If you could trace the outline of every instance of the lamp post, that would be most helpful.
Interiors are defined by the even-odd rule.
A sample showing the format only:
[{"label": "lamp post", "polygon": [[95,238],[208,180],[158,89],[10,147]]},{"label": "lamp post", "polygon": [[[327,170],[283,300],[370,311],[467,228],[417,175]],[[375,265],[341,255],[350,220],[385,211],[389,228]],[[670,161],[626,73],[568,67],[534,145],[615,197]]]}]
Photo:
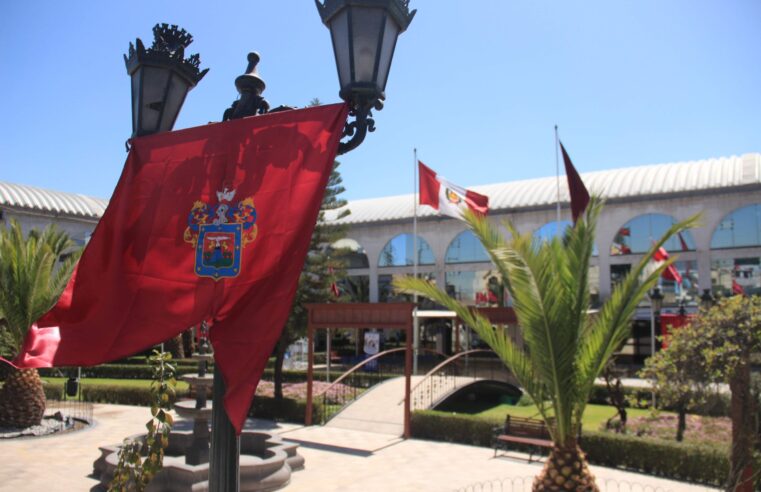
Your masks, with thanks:
[{"label": "lamp post", "polygon": [[[323,22],[330,30],[340,85],[339,96],[349,104],[350,121],[346,123],[342,136],[349,139],[339,143],[338,154],[344,154],[358,147],[375,127],[372,110],[382,110],[385,97],[385,88],[398,36],[407,29],[417,11],[409,11],[409,0],[314,0]],[[172,130],[187,94],[203,77],[209,69],[199,70],[200,58],[196,54],[185,59],[184,50],[192,41],[192,36],[183,29],[165,24],[157,25],[153,28],[154,42],[147,50],[139,38],[129,49],[129,56],[124,56],[132,87],[132,138]],[[237,492],[239,488],[239,440],[223,407],[224,382],[215,363],[209,479],[209,490],[213,492]],[[223,120],[227,120],[260,115],[272,112],[293,109],[287,106],[272,108],[262,95],[267,85],[257,72],[260,54],[253,52],[248,55],[248,65],[245,73],[235,79],[235,84],[240,96],[223,114]]]},{"label": "lamp post", "polygon": [[702,308],[706,310],[710,309],[714,305],[716,300],[711,291],[711,289],[703,289],[703,293],[700,297],[700,303]]},{"label": "lamp post", "polygon": [[[651,331],[650,335],[651,349],[651,356],[655,355],[656,345],[656,316],[659,316],[664,297],[659,287],[655,287],[649,294],[651,314]],[[656,399],[655,392],[651,390],[652,398],[652,405],[654,409],[656,406]]]}]

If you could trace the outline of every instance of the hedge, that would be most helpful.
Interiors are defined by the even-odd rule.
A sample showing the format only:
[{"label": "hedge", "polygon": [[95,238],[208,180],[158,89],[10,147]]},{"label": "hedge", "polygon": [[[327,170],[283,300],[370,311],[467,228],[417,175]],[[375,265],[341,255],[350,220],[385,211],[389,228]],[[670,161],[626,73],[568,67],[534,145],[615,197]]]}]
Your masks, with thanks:
[{"label": "hedge", "polygon": [[[288,422],[303,423],[306,413],[306,401],[286,398],[278,401],[272,397],[256,396],[249,412],[249,416],[257,418]],[[319,402],[315,401],[313,407],[313,422],[316,422],[319,414]]]},{"label": "hedge", "polygon": [[[695,408],[691,409],[690,413],[699,415],[712,416],[728,416],[730,405],[730,394],[714,394],[703,404]],[[634,387],[623,387],[624,393],[628,400],[642,403],[631,405],[637,408],[649,408],[652,398],[652,392],[650,389]],[[607,386],[596,385],[593,390],[590,396],[589,403],[609,405]],[[674,409],[670,407],[663,407],[662,410],[674,411]]]},{"label": "hedge", "polygon": [[[82,388],[82,399],[89,402],[145,406],[149,406],[151,402],[151,394],[149,388],[96,384],[84,384]],[[264,419],[303,423],[306,410],[306,402],[302,400],[296,400],[285,398],[278,402],[273,397],[256,396],[248,416]],[[46,399],[61,400],[64,396],[63,385],[54,385],[46,384],[44,388]],[[176,399],[182,399],[190,396],[187,390],[177,390]],[[316,421],[320,403],[315,401],[313,409],[313,417]]]},{"label": "hedge", "polygon": [[[582,436],[581,447],[587,453],[590,463],[603,466],[622,468],[668,478],[711,485],[722,485],[728,474],[728,449],[718,446],[699,445],[610,433],[585,431]],[[445,413],[433,411],[417,411],[412,414],[411,425],[411,435],[416,438],[490,447],[493,427],[503,423],[466,415]],[[761,466],[761,457],[756,456],[756,470]]]},{"label": "hedge", "polygon": [[[102,365],[87,367],[82,367],[82,378],[88,378],[134,379],[153,379],[152,368],[146,364],[104,364]],[[77,368],[40,368],[38,371],[42,377],[54,377],[72,375],[77,374]],[[177,375],[189,374],[193,374],[197,372],[197,366],[185,365],[175,365]],[[210,365],[210,370],[214,367]]]}]

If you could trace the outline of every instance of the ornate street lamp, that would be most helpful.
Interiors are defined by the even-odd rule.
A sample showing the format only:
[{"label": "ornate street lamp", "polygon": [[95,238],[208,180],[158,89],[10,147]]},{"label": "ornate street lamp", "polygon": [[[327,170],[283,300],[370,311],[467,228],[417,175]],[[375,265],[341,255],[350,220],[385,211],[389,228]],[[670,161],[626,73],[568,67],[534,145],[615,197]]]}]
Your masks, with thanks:
[{"label": "ornate street lamp", "polygon": [[185,58],[185,48],[192,43],[192,36],[184,30],[175,25],[157,24],[153,29],[154,41],[150,48],[146,48],[138,37],[135,44],[130,43],[128,56],[124,56],[127,71],[131,78],[133,137],[148,135],[172,129],[188,92],[201,80],[208,70],[200,71],[200,57],[196,54]]},{"label": "ornate street lamp", "polygon": [[[359,146],[367,134],[375,129],[371,111],[382,109],[388,75],[398,35],[407,29],[416,11],[409,12],[409,0],[325,0],[315,2],[324,24],[330,29],[340,82],[340,97],[349,104],[351,121],[345,125],[343,136],[350,139],[339,144],[338,154],[343,154]],[[184,59],[184,50],[192,41],[192,36],[176,26],[164,24],[154,26],[154,44],[147,50],[138,38],[135,47],[130,43],[129,56],[124,57],[132,82],[133,137],[148,135],[172,129],[188,91],[200,81],[209,69],[201,71],[198,54]],[[223,408],[224,383],[216,365],[214,377],[209,489],[213,492],[234,491],[239,489],[239,466],[238,462],[240,442]],[[234,81],[240,96],[224,113],[223,121],[259,115],[293,108],[282,106],[272,109],[262,95],[266,86],[256,69],[261,56],[250,52],[246,72]]]},{"label": "ornate street lamp", "polygon": [[417,10],[409,11],[409,0],[318,0],[314,0],[323,22],[330,30],[340,84],[340,97],[351,104],[351,115],[356,119],[346,125],[344,136],[351,137],[348,142],[342,142],[339,147],[339,155],[352,150],[362,143],[368,131],[374,131],[374,121],[371,116],[372,109],[382,110],[385,97],[385,88],[398,36],[407,29]]}]

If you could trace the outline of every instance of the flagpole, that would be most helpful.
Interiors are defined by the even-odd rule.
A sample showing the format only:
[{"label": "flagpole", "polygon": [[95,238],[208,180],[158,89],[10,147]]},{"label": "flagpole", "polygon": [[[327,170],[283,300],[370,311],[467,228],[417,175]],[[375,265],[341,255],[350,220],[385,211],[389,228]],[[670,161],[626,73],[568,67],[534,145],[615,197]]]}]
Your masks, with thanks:
[{"label": "flagpole", "polygon": [[559,145],[558,128],[557,123],[554,127],[555,135],[555,146],[556,168],[556,186],[557,190],[556,217],[556,231],[559,235],[560,231],[561,210],[560,203],[560,186],[559,163],[559,157],[558,153]]},{"label": "flagpole", "polygon": [[[414,257],[413,264],[413,277],[418,278],[418,252],[417,237],[418,233],[417,228],[417,210],[419,198],[418,197],[418,164],[417,149],[413,148],[413,155],[414,159],[413,166],[413,253]],[[413,375],[417,375],[418,369],[419,333],[419,322],[417,314],[417,310],[418,296],[416,292],[413,295],[413,301],[415,306],[413,312]]]}]

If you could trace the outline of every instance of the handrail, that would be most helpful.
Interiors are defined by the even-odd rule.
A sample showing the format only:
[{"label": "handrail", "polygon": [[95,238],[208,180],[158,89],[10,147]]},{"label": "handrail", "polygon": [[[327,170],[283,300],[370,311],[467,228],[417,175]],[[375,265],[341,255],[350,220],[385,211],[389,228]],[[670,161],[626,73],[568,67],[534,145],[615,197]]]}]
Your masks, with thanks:
[{"label": "handrail", "polygon": [[[417,388],[425,382],[432,375],[443,367],[458,359],[463,356],[468,355],[475,353],[494,353],[494,351],[490,349],[472,349],[472,350],[461,352],[447,359],[426,373],[422,379],[411,389],[410,394],[413,394]],[[405,400],[402,400],[398,403],[400,404]]]},{"label": "handrail", "polygon": [[[350,375],[368,363],[380,357],[394,352],[405,351],[406,347],[400,347],[380,352],[362,361],[351,368],[343,374],[326,388],[313,396],[315,399],[328,393],[331,389]],[[435,354],[446,356],[444,353],[431,349],[422,348],[420,351],[437,353]]]}]

